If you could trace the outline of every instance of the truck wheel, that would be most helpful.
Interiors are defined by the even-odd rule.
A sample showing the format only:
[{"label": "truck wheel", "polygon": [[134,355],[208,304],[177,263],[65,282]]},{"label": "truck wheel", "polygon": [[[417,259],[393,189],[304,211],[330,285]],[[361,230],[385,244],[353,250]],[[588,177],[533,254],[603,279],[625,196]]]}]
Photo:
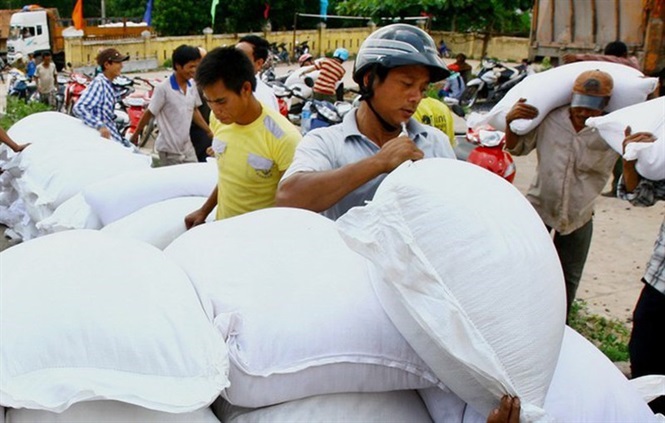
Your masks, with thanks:
[{"label": "truck wheel", "polygon": [[466,87],[461,96],[459,102],[460,106],[465,107],[472,107],[475,103],[477,99],[478,93],[478,88],[477,84],[472,86]]}]

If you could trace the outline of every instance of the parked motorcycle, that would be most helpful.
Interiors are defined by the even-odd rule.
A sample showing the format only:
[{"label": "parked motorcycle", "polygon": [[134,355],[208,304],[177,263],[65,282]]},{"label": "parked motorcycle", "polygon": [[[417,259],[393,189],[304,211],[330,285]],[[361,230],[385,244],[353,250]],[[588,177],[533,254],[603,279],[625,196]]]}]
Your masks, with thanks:
[{"label": "parked motorcycle", "polygon": [[92,78],[84,73],[72,72],[69,76],[69,80],[64,92],[64,112],[72,116],[74,115],[73,110],[74,105],[78,100],[83,92],[91,82]]},{"label": "parked motorcycle", "polygon": [[521,70],[507,66],[493,59],[485,58],[481,61],[481,68],[476,78],[468,82],[459,100],[461,107],[471,107],[480,99],[492,102],[499,102],[509,90],[523,80],[528,74],[526,70]]},{"label": "parked motorcycle", "polygon": [[303,41],[299,43],[296,39],[296,44],[294,48],[294,52],[293,61],[296,62],[303,54],[307,54],[310,52],[310,48],[308,44],[308,40]]},{"label": "parked motorcycle", "polygon": [[[148,107],[154,91],[155,85],[158,81],[152,81],[138,77],[134,77],[134,82],[139,81],[147,86],[149,90],[143,91],[135,91],[121,99],[122,109],[127,113],[129,120],[128,124],[120,134],[129,140],[136,130],[139,121]],[[154,133],[155,129],[155,119],[154,115],[145,126],[139,137],[137,147],[143,147]]]},{"label": "parked motorcycle", "polygon": [[290,60],[289,53],[288,49],[286,47],[286,43],[282,43],[278,44],[275,42],[270,43],[270,51],[271,61],[276,64],[277,63],[283,63],[290,64]]},{"label": "parked motorcycle", "polygon": [[38,95],[35,82],[28,79],[22,71],[12,68],[7,72],[7,95],[17,97],[25,102],[38,100]]},{"label": "parked motorcycle", "polygon": [[504,150],[505,140],[505,133],[497,130],[490,126],[484,126],[479,128],[469,128],[467,131],[467,140],[477,146],[470,152],[467,158],[467,162],[473,163],[486,169],[494,173],[512,183],[516,174],[516,167],[513,159],[509,152]]}]

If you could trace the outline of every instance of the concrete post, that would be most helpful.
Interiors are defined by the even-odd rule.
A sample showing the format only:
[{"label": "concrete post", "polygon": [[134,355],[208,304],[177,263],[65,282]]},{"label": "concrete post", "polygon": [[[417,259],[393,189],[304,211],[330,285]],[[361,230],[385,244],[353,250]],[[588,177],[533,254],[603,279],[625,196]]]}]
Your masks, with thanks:
[{"label": "concrete post", "polygon": [[327,36],[326,31],[326,26],[325,22],[320,22],[317,26],[318,34],[317,55],[320,57],[324,55],[325,53],[323,46]]}]

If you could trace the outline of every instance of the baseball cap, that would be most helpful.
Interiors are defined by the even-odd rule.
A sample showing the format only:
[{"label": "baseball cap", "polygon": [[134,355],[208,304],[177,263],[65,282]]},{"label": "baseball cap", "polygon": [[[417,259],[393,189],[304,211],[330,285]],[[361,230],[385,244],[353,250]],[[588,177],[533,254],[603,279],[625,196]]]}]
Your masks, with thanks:
[{"label": "baseball cap", "polygon": [[571,107],[581,107],[599,110],[603,110],[607,102],[607,98],[611,96],[613,88],[613,79],[608,73],[598,70],[591,70],[581,73],[576,79],[573,86],[573,94],[571,103]]},{"label": "baseball cap", "polygon": [[99,66],[103,66],[107,61],[116,62],[121,62],[125,61],[129,59],[129,55],[122,55],[117,49],[113,48],[108,48],[101,51],[98,55],[96,60]]}]

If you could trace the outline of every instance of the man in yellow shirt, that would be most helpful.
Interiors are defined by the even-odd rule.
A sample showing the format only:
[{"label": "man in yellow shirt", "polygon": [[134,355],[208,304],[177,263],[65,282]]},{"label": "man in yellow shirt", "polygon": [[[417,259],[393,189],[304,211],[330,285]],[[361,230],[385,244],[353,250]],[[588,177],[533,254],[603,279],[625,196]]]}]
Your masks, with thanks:
[{"label": "man in yellow shirt", "polygon": [[213,49],[201,62],[196,72],[196,82],[202,89],[204,100],[208,103],[215,118],[210,125],[214,135],[212,147],[218,162],[218,184],[201,208],[186,216],[185,223],[188,229],[204,222],[216,205],[218,220],[273,206],[275,202],[275,194],[279,180],[292,161],[296,146],[300,139],[299,130],[277,112],[261,104],[254,96],[256,81],[252,63],[242,51],[230,47]]},{"label": "man in yellow shirt", "polygon": [[449,107],[438,99],[428,97],[424,97],[420,102],[413,116],[414,119],[426,125],[432,126],[440,130],[447,136],[450,143],[453,148],[457,145],[455,137],[454,126],[454,119]]}]

